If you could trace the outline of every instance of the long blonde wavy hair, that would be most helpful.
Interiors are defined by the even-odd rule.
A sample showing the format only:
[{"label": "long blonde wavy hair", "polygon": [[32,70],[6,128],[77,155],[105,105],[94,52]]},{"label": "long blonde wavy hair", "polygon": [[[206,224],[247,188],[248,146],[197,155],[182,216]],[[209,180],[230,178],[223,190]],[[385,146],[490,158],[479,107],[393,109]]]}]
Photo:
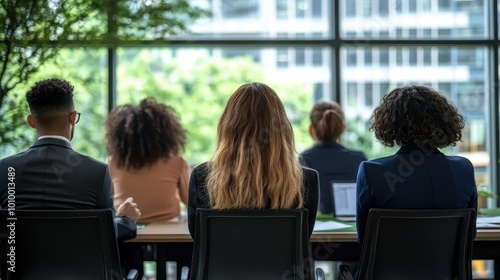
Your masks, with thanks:
[{"label": "long blonde wavy hair", "polygon": [[217,131],[218,138],[216,150],[208,164],[209,172],[206,183],[211,207],[217,209],[226,209],[243,208],[258,209],[267,208],[276,209],[299,208],[303,206],[302,180],[302,171],[296,155],[293,132],[284,107],[274,90],[262,83],[251,83],[240,86],[229,99],[218,124]]}]

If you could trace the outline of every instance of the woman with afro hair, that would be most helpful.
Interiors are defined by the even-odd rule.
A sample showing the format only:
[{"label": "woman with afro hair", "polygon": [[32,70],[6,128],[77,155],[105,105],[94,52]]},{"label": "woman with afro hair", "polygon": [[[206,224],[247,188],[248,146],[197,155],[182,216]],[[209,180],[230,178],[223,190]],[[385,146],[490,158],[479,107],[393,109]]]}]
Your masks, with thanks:
[{"label": "woman with afro hair", "polygon": [[178,217],[180,213],[180,200],[187,206],[187,188],[189,177],[189,166],[186,160],[178,154],[184,149],[185,141],[185,132],[178,120],[174,109],[151,98],[146,98],[137,105],[125,105],[114,108],[106,120],[107,133],[106,133],[108,157],[108,162],[113,183],[115,205],[119,205],[126,197],[133,197],[141,211],[140,221],[148,222],[159,221],[166,221]]},{"label": "woman with afro hair", "polygon": [[394,155],[363,162],[359,166],[357,181],[357,223],[358,243],[362,244],[369,208],[404,209],[454,209],[473,208],[477,210],[477,192],[473,167],[470,161],[464,157],[454,156],[447,156],[438,149],[454,145],[461,140],[461,130],[465,127],[464,119],[459,113],[457,108],[444,96],[429,87],[415,85],[396,88],[383,97],[380,105],[374,110],[370,123],[370,130],[374,131],[376,137],[383,145],[391,147],[396,146],[401,147]]},{"label": "woman with afro hair", "polygon": [[[189,163],[179,154],[185,147],[185,131],[182,127],[173,108],[161,103],[150,97],[142,100],[137,106],[129,104],[116,107],[110,113],[106,121],[106,135],[108,156],[107,161],[109,165],[114,191],[114,205],[120,205],[127,197],[133,197],[134,201],[141,210],[140,222],[166,221],[178,218],[181,212],[180,202],[187,206],[187,189],[190,171]],[[138,270],[138,280],[143,276],[143,246],[139,244],[119,242],[119,247],[122,266],[127,270],[134,269]]]}]

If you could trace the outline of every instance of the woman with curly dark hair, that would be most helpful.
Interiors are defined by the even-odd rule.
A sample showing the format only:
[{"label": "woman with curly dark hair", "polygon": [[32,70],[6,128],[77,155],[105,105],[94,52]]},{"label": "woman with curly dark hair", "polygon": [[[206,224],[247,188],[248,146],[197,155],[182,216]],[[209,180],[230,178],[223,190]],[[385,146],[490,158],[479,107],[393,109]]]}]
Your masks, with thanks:
[{"label": "woman with curly dark hair", "polygon": [[168,106],[157,102],[152,98],[146,98],[137,105],[125,105],[114,108],[106,120],[106,134],[108,159],[114,190],[114,204],[118,205],[128,197],[133,197],[141,211],[140,221],[165,221],[179,216],[180,212],[179,198],[187,206],[187,188],[189,177],[189,166],[186,160],[179,155],[185,145],[185,132],[178,121],[174,109]]},{"label": "woman with curly dark hair", "polygon": [[[178,120],[175,111],[172,107],[159,103],[152,98],[146,98],[137,105],[124,105],[114,108],[110,113],[106,121],[106,133],[108,160],[114,192],[114,205],[120,205],[127,197],[133,197],[136,204],[141,211],[140,222],[163,221],[177,219],[181,212],[180,201],[187,205],[187,191],[190,169],[186,160],[178,154],[184,149],[186,139],[185,132]],[[139,244],[118,242],[122,266],[127,270],[134,269],[138,270],[138,279],[141,279],[143,274],[144,248]]]},{"label": "woman with curly dark hair", "polygon": [[359,167],[357,179],[357,221],[358,243],[362,243],[369,210],[373,208],[406,209],[452,209],[473,208],[477,210],[477,192],[472,164],[467,158],[456,156],[446,156],[437,149],[457,144],[461,139],[461,130],[465,127],[464,119],[459,113],[457,108],[442,95],[436,91],[427,87],[414,85],[396,88],[384,97],[381,103],[373,112],[370,130],[373,130],[377,139],[386,146],[401,146],[395,155],[363,162]]}]

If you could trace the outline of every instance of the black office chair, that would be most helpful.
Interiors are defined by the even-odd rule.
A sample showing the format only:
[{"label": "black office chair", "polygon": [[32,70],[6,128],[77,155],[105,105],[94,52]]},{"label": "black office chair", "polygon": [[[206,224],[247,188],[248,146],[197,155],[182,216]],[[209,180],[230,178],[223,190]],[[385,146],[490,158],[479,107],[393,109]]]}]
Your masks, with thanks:
[{"label": "black office chair", "polygon": [[[239,280],[314,279],[314,260],[310,255],[310,248],[307,217],[307,210],[227,210],[197,209],[197,216],[193,258],[191,267],[190,278],[197,280]],[[324,278],[322,270],[318,269],[319,280]]]},{"label": "black office chair", "polygon": [[[16,210],[11,217],[8,210],[2,209],[0,223],[0,248],[2,259],[8,255],[8,261],[2,261],[0,265],[1,279],[44,280],[64,280],[69,279],[78,280],[83,279],[116,280],[123,279],[120,269],[113,216],[110,209],[102,210]],[[137,272],[133,271],[127,275],[127,279],[135,279]]]},{"label": "black office chair", "polygon": [[[473,235],[473,227],[476,215],[474,209],[430,210],[405,210],[383,209],[370,209],[362,246],[358,272],[358,279],[363,280],[368,279],[372,280],[381,279],[387,280],[438,279],[452,279],[460,280],[472,278],[471,267],[471,258]],[[340,278],[347,280],[354,279],[347,266],[340,266]]]}]

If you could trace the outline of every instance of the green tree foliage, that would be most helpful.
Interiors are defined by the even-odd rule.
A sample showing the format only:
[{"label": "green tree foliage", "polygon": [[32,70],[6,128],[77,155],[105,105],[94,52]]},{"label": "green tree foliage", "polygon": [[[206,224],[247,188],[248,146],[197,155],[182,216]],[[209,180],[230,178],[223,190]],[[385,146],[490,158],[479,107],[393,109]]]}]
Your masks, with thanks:
[{"label": "green tree foliage", "polygon": [[[187,133],[187,143],[184,155],[192,165],[209,159],[215,146],[217,124],[228,98],[241,84],[255,81],[266,82],[262,67],[249,58],[215,58],[203,53],[197,55],[189,62],[183,57],[174,57],[170,49],[119,49],[117,78],[118,82],[118,104],[137,103],[144,98],[150,96],[175,108],[181,122]],[[82,113],[80,122],[76,126],[75,134],[72,143],[76,150],[102,160],[106,157],[104,134],[104,122],[107,115],[106,66],[106,51],[102,49],[66,49],[61,51],[55,60],[42,66],[39,72],[31,77],[33,81],[54,77],[66,79],[75,86],[74,96],[76,110]],[[267,82],[275,90],[283,101],[294,129],[298,151],[313,143],[308,134],[308,113],[312,106],[311,89],[299,84],[290,83],[285,85]],[[26,149],[34,139],[36,133],[24,123],[18,130],[19,134],[26,135],[29,141],[17,150]],[[26,107],[23,113],[23,117],[28,113]],[[18,104],[25,104],[24,99]]]},{"label": "green tree foliage", "polygon": [[75,110],[81,113],[81,120],[75,127],[75,133],[72,142],[74,149],[80,152],[104,160],[105,156],[105,151],[103,150],[104,120],[107,115],[107,78],[106,49],[66,49],[61,51],[55,60],[43,65],[38,73],[32,77],[33,82],[44,79],[55,77],[61,78],[69,81],[74,87],[74,94]]},{"label": "green tree foliage", "polygon": [[[190,6],[188,0],[157,0],[153,1],[119,0],[102,1],[98,0],[0,0],[0,69],[0,155],[13,147],[26,144],[26,138],[17,138],[16,143],[12,142],[14,133],[8,127],[20,127],[25,116],[20,116],[20,111],[17,104],[21,95],[21,85],[25,85],[43,64],[53,60],[57,55],[62,47],[88,45],[117,46],[123,41],[153,40],[167,37],[178,32],[185,30],[191,22],[208,14],[203,10]],[[4,102],[10,94],[14,95]]]},{"label": "green tree foliage", "polygon": [[277,92],[285,106],[289,117],[293,125],[298,147],[304,147],[311,144],[308,134],[308,112],[312,105],[312,89],[292,82],[285,84],[273,83],[265,80],[263,69],[250,58],[234,58],[230,59],[210,57],[202,51],[196,55],[190,54],[190,61],[183,57],[173,57],[170,50],[148,49],[128,49],[119,51],[118,88],[118,104],[132,103],[136,104],[143,98],[153,96],[159,101],[170,105],[176,109],[182,124],[187,131],[187,146],[184,154],[190,163],[195,164],[208,160],[213,152],[215,145],[217,123],[229,96],[242,84],[256,81],[267,83]]},{"label": "green tree foliage", "polygon": [[[24,98],[24,94],[35,81],[55,77],[68,80],[75,88],[74,93],[75,109],[81,113],[81,120],[75,127],[73,146],[78,151],[101,159],[105,159],[105,152],[103,148],[103,121],[107,114],[107,90],[106,49],[64,49],[57,55],[56,59],[41,66],[38,72],[32,75],[27,83],[16,88],[16,92],[24,92],[15,102],[12,108],[16,108],[21,119],[17,121],[18,127],[12,127],[13,120],[2,122],[5,126],[9,126],[13,129],[3,134],[12,136],[12,145],[1,144],[4,149],[0,150],[0,157],[15,153],[27,148],[36,140],[36,132],[27,125],[25,119],[29,111],[27,104]],[[21,142],[18,138],[23,137]],[[9,95],[7,100],[13,95]]]},{"label": "green tree foliage", "polygon": [[[28,111],[27,104],[23,99],[23,96],[12,94],[4,98],[4,107],[9,109],[7,110],[0,110],[0,158],[6,155],[18,152],[17,147],[13,146],[16,143],[20,144],[20,147],[26,147],[27,143],[31,142],[34,137],[34,132],[26,132],[26,130],[21,128],[25,125],[28,126],[26,120],[26,112]],[[12,145],[8,145],[7,143],[12,143]]]}]

